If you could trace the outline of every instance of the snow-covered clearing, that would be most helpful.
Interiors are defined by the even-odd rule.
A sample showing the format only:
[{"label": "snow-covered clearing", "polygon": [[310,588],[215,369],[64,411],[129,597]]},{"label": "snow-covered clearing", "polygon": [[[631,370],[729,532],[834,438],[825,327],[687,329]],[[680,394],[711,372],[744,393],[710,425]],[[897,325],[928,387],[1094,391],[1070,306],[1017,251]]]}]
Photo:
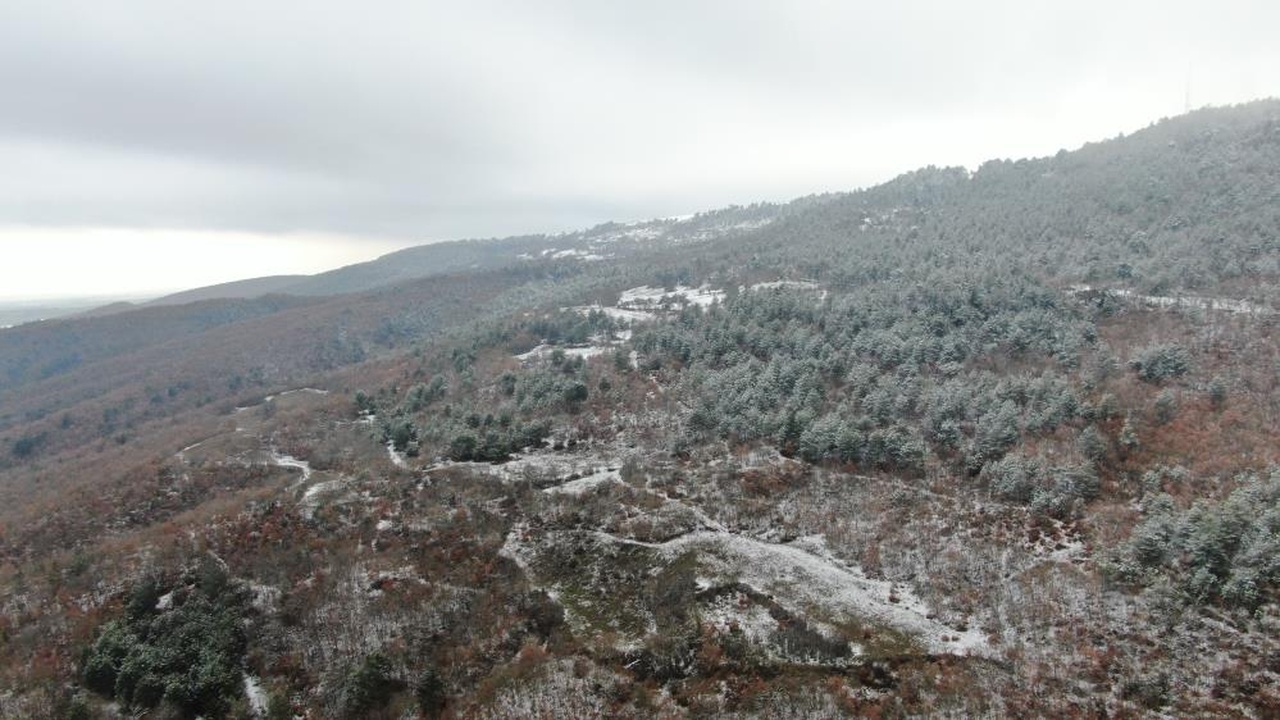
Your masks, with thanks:
[{"label": "snow-covered clearing", "polygon": [[[323,496],[336,494],[344,490],[347,484],[341,476],[333,479],[319,481],[307,487],[299,501],[299,512],[306,519],[312,518],[319,507]],[[301,471],[300,479],[288,487],[289,492],[307,484],[312,478],[314,474],[309,462],[298,459],[292,456],[273,451],[271,457],[273,463],[279,467],[293,468]],[[331,476],[331,474],[321,471],[320,476]]]},{"label": "snow-covered clearing", "polygon": [[672,559],[692,549],[703,563],[715,568],[721,576],[737,580],[769,594],[790,610],[810,616],[818,609],[820,620],[838,621],[842,618],[867,620],[903,631],[921,640],[930,651],[963,654],[981,654],[988,648],[985,636],[977,628],[953,629],[933,619],[924,603],[906,588],[889,582],[867,578],[859,569],[840,562],[829,553],[821,537],[814,536],[787,543],[770,543],[723,531],[698,531],[661,543],[645,543],[595,531],[595,536],[602,541],[642,546],[660,551]]},{"label": "snow-covered clearing", "polygon": [[571,248],[561,249],[552,247],[544,249],[535,255],[527,252],[520,253],[515,257],[522,260],[533,260],[539,258],[566,259],[577,259],[589,262],[607,260],[612,255],[605,255],[592,251],[597,248]]},{"label": "snow-covered clearing", "polygon": [[[598,543],[647,547],[670,562],[693,550],[706,586],[737,582],[769,595],[777,604],[817,625],[829,628],[850,620],[887,627],[914,637],[931,652],[982,654],[990,651],[984,634],[974,627],[952,628],[933,618],[926,604],[906,587],[868,577],[858,568],[845,563],[831,554],[822,536],[814,535],[787,542],[774,542],[738,534],[712,519],[696,505],[651,491],[663,500],[663,509],[675,506],[693,514],[687,527],[697,529],[661,542],[646,542],[600,530],[552,531],[588,536]],[[503,464],[459,463],[506,481],[531,481],[543,486],[546,495],[575,497],[612,483],[622,483],[620,469],[625,459],[623,453],[534,453]],[[508,534],[502,553],[528,569],[547,537],[521,523]],[[764,632],[767,624],[756,610],[743,614],[726,606],[718,615],[712,610],[712,619],[760,625],[755,629]],[[783,460],[763,454],[754,460],[765,465]],[[549,593],[563,579],[544,577]]]},{"label": "snow-covered clearing", "polygon": [[269,395],[264,398],[264,402],[269,402],[281,397],[285,397],[296,394],[310,394],[324,396],[329,394],[329,390],[308,387],[304,387],[283,391],[276,395]]},{"label": "snow-covered clearing", "polygon": [[618,307],[630,309],[643,309],[657,307],[665,301],[680,302],[706,307],[723,300],[725,295],[724,291],[704,285],[697,288],[678,286],[673,291],[647,286],[641,286],[623,291],[619,296]]},{"label": "snow-covered clearing", "polygon": [[[770,467],[800,467],[805,466],[803,462],[782,455],[776,447],[770,445],[751,449],[745,456],[735,459],[743,469],[752,469]],[[725,461],[715,460],[710,464],[715,465]]]},{"label": "snow-covered clearing", "polygon": [[550,345],[544,343],[526,352],[514,356],[523,363],[549,356],[557,350],[561,351],[566,357],[580,357],[584,359],[600,355],[612,349],[613,345],[593,345],[578,347],[569,347]]},{"label": "snow-covered clearing", "polygon": [[623,291],[620,295],[618,301],[619,305],[640,305],[647,306],[659,304],[666,295],[665,288],[656,288],[648,286],[640,286]]},{"label": "snow-covered clearing", "polygon": [[[821,536],[810,536],[786,543],[776,543],[743,536],[718,527],[688,533],[663,542],[653,543],[624,538],[599,530],[585,531],[598,542],[647,548],[672,561],[693,550],[699,561],[702,588],[734,581],[765,594],[792,613],[808,619],[812,626],[830,628],[842,622],[851,621],[889,627],[919,640],[929,652],[984,655],[990,651],[985,635],[975,627],[955,629],[934,619],[925,603],[904,586],[866,577],[859,568],[847,565],[830,554]],[[777,627],[767,612],[711,604],[706,619],[718,623],[736,622],[750,634],[765,635]],[[517,527],[506,539],[502,553],[527,570],[538,551],[538,542],[525,527]],[[583,479],[598,483],[612,476],[603,474]]]},{"label": "snow-covered clearing", "polygon": [[1056,562],[1073,562],[1078,561],[1088,556],[1088,549],[1083,539],[1074,529],[1069,527],[1060,520],[1053,520],[1053,532],[1041,534],[1034,542],[1028,542],[1027,549],[1034,554]]},{"label": "snow-covered clearing", "polygon": [[[590,338],[590,344],[576,345],[558,345],[542,343],[528,351],[516,355],[515,358],[526,364],[534,360],[549,356],[558,351],[569,357],[579,357],[585,359],[603,354],[629,341],[633,334],[629,328],[611,333],[598,333]],[[587,314],[592,311],[614,311],[625,314],[645,315],[647,319],[651,319],[652,315],[596,306],[576,307],[564,309]]]},{"label": "snow-covered clearing", "polygon": [[586,492],[601,485],[615,482],[622,483],[619,472],[616,468],[605,468],[584,477],[546,488],[542,492],[549,494],[581,495]]},{"label": "snow-covered clearing", "polygon": [[357,419],[349,421],[336,421],[335,424],[340,426],[345,425],[353,425],[372,426],[377,423],[377,414],[370,412],[361,412]]},{"label": "snow-covered clearing", "polygon": [[[645,286],[641,286],[622,291],[616,306],[589,305],[562,308],[562,310],[588,315],[594,312],[602,313],[614,320],[629,325],[651,321],[683,304],[704,307],[723,301],[726,292],[703,285],[697,289],[678,285],[673,291]],[[560,346],[544,343],[514,357],[525,363],[548,355],[558,350],[568,356],[588,358],[600,355],[628,341],[632,330],[624,329],[611,336],[598,335],[591,338],[591,344],[579,346]]]},{"label": "snow-covered clearing", "polygon": [[819,285],[813,281],[801,280],[781,280],[777,281],[763,282],[753,284],[750,289],[754,291],[776,289],[812,290],[816,291],[821,289]]},{"label": "snow-covered clearing", "polygon": [[307,519],[311,519],[319,507],[322,496],[338,492],[343,489],[344,483],[340,478],[316,483],[306,489],[299,503],[300,514]]},{"label": "snow-covered clearing", "polygon": [[703,622],[711,623],[719,632],[728,632],[735,627],[754,643],[765,644],[778,628],[778,622],[763,604],[753,602],[741,592],[720,594],[701,609],[701,618]]},{"label": "snow-covered clearing", "polygon": [[650,321],[656,317],[653,313],[646,311],[626,309],[609,306],[597,305],[577,306],[565,309],[589,316],[592,312],[600,312],[615,320],[629,323]]},{"label": "snow-covered clearing", "polygon": [[635,221],[616,226],[603,233],[592,233],[594,242],[600,244],[616,243],[620,241],[640,241],[653,240],[661,237],[669,231],[665,222],[659,221]]},{"label": "snow-covered clearing", "polygon": [[577,249],[567,249],[553,252],[551,256],[557,259],[576,258],[585,261],[598,261],[606,259],[603,255]]},{"label": "snow-covered clearing", "polygon": [[465,467],[505,482],[531,481],[538,484],[575,482],[566,478],[582,478],[611,473],[616,478],[624,459],[618,455],[597,453],[583,454],[548,452],[540,452],[521,456],[517,455],[507,462],[499,464],[479,462],[444,462],[432,467],[428,471],[446,467]]},{"label": "snow-covered clearing", "polygon": [[681,227],[673,230],[673,240],[677,242],[682,241],[702,241],[714,239],[734,233],[744,233],[764,227],[773,223],[775,218],[763,218],[752,220],[746,220],[735,223],[722,223],[702,228],[692,232],[680,233]]},{"label": "snow-covered clearing", "polygon": [[1169,309],[1207,310],[1224,312],[1230,314],[1244,314],[1262,316],[1270,316],[1276,314],[1276,309],[1239,299],[1198,296],[1164,296],[1144,295],[1128,289],[1095,288],[1088,285],[1073,285],[1068,289],[1071,294],[1099,293],[1156,308]]},{"label": "snow-covered clearing", "polygon": [[[530,571],[526,550],[523,545],[528,538],[530,532],[528,524],[523,521],[514,525],[505,538],[504,543],[498,554],[511,560],[523,571],[527,573]],[[553,589],[547,588],[547,594],[556,599]]]},{"label": "snow-covered clearing", "polygon": [[307,488],[302,497],[302,504],[308,506],[318,502],[318,497],[322,495],[340,488],[341,484],[341,480],[330,480],[317,483]]},{"label": "snow-covered clearing", "polygon": [[261,402],[245,406],[236,406],[233,411],[238,414],[260,407],[275,400],[300,394],[320,396],[326,396],[330,394],[330,391],[322,389],[307,387],[302,387],[283,391],[276,394],[266,395]]},{"label": "snow-covered clearing", "polygon": [[779,280],[775,281],[757,283],[750,286],[749,290],[755,292],[775,290],[783,290],[816,293],[819,304],[827,299],[829,292],[814,281],[802,280]]}]

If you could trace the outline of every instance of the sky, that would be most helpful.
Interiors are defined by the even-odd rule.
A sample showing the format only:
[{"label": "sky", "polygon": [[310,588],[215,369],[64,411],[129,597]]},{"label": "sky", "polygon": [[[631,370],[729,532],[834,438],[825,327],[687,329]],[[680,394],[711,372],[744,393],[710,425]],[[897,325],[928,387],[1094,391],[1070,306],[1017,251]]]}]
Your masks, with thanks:
[{"label": "sky", "polygon": [[368,1],[119,0],[0,2],[0,299],[85,295],[145,295],[253,276],[316,272],[424,242],[577,229],[610,220],[636,220],[870,186],[926,164],[976,166],[989,159],[1040,156],[1132,131],[1190,108],[1280,96],[1280,2],[1235,0],[898,2],[714,0]]}]

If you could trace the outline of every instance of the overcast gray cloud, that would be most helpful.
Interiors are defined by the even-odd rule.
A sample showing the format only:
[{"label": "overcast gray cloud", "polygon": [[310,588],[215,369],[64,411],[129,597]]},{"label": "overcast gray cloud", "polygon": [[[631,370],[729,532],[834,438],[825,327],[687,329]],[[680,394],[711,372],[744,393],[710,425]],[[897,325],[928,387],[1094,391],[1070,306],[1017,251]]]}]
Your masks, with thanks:
[{"label": "overcast gray cloud", "polygon": [[1280,17],[1274,2],[939,2],[733,1],[624,3],[595,0],[531,2],[191,2],[160,0],[70,2],[9,2],[0,13],[0,226],[162,228],[270,233],[312,232],[421,241],[572,228],[607,219],[640,218],[872,184],[922,164],[975,164],[987,158],[1042,154],[1115,134],[1182,111],[1189,78],[1193,104],[1238,102],[1280,93],[1280,50],[1272,35]]}]

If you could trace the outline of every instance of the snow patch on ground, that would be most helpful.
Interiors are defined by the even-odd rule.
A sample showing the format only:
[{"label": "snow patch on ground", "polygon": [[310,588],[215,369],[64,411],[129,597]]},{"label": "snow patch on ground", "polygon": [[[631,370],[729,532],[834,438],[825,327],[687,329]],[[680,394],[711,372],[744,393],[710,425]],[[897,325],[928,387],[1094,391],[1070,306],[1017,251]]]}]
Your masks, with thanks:
[{"label": "snow patch on ground", "polygon": [[724,291],[704,285],[697,288],[678,286],[673,291],[647,286],[641,286],[623,291],[620,295],[618,305],[621,308],[642,310],[660,305],[665,301],[680,302],[706,307],[723,300],[725,295]]},{"label": "snow patch on ground", "polygon": [[[725,294],[724,290],[714,289],[704,286],[696,289],[684,288],[681,293],[688,302],[695,305],[706,307],[723,301]],[[680,287],[676,291],[681,292]]]},{"label": "snow patch on ground", "polygon": [[308,506],[311,511],[314,511],[316,504],[318,506],[319,496],[340,489],[342,484],[340,480],[331,480],[314,484],[305,491],[301,501],[304,506]]},{"label": "snow patch on ground", "polygon": [[514,356],[524,364],[540,358],[549,356],[558,349],[567,357],[580,357],[584,359],[600,355],[612,349],[611,345],[607,346],[593,345],[577,347],[568,347],[551,345],[543,343],[527,352]]},{"label": "snow patch on ground", "polygon": [[625,290],[620,294],[618,302],[620,306],[625,305],[655,305],[661,302],[666,293],[665,289],[652,287],[645,285]]},{"label": "snow patch on ground", "polygon": [[598,261],[606,259],[605,256],[583,250],[575,249],[553,251],[550,256],[557,259],[576,258],[585,261]]},{"label": "snow patch on ground", "polygon": [[589,316],[592,312],[600,312],[615,320],[629,323],[644,322],[654,319],[654,313],[638,310],[632,310],[609,306],[596,305],[570,307],[565,309]]},{"label": "snow patch on ground", "polygon": [[249,703],[251,710],[256,717],[266,717],[268,706],[268,696],[259,679],[252,675],[245,673],[243,676],[243,683],[244,693]]},{"label": "snow patch on ground", "polygon": [[[710,518],[699,507],[666,497],[667,502],[693,512],[696,530],[661,542],[644,542],[600,530],[586,531],[599,542],[648,548],[673,561],[691,550],[697,554],[701,574],[700,591],[725,582],[738,582],[765,594],[788,611],[805,618],[814,629],[834,630],[834,625],[849,619],[893,628],[917,639],[929,652],[984,655],[992,652],[984,633],[973,627],[953,628],[935,619],[926,604],[906,586],[867,577],[860,569],[834,557],[822,535],[805,536],[788,542],[776,542],[740,535]],[[548,494],[581,494],[608,482],[622,482],[615,468],[621,466],[621,458],[613,458],[601,469],[598,457],[534,455],[496,470],[503,473],[538,472],[567,476],[571,461],[576,479],[543,490]],[[749,634],[769,634],[777,627],[767,608],[754,609],[742,598],[736,598],[733,606],[713,603],[708,619],[727,628],[732,621]],[[507,536],[502,552],[527,570],[538,551],[539,533],[519,525]],[[754,461],[769,465],[786,459],[762,452]],[[581,468],[584,463],[590,468],[584,475]]]},{"label": "snow patch on ground", "polygon": [[[526,455],[517,455],[507,462],[499,464],[476,462],[443,462],[431,467],[428,471],[445,467],[466,467],[505,482],[530,481],[541,485],[560,481],[572,477],[584,478],[611,473],[615,478],[619,477],[617,469],[621,467],[623,459],[617,455],[593,453],[589,454],[576,454],[553,452],[539,452]],[[600,478],[597,483],[605,481]]]},{"label": "snow patch on ground", "polygon": [[600,234],[594,238],[595,242],[601,244],[615,243],[623,240],[638,241],[653,240],[661,237],[668,231],[663,222],[633,222],[607,232]]},{"label": "snow patch on ground", "polygon": [[799,461],[783,456],[777,448],[772,446],[765,446],[751,449],[740,461],[742,469],[755,469],[768,467],[789,466],[798,466],[804,464]]},{"label": "snow patch on ground", "polygon": [[723,531],[698,531],[661,543],[647,543],[617,537],[601,531],[593,532],[601,541],[634,545],[655,549],[672,559],[694,549],[702,562],[720,573],[772,595],[776,601],[793,612],[811,615],[810,608],[820,608],[832,621],[844,617],[867,620],[905,632],[919,639],[930,652],[962,654],[983,654],[989,650],[985,635],[975,628],[954,629],[931,618],[927,606],[907,588],[888,582],[867,578],[860,569],[844,564],[831,555],[821,537],[813,536],[790,543],[771,543]]},{"label": "snow patch on ground", "polygon": [[186,453],[187,453],[201,446],[206,441],[199,441],[183,448],[176,453],[176,459],[181,462],[186,462]]},{"label": "snow patch on ground", "polygon": [[[767,595],[787,610],[805,618],[814,629],[827,628],[848,619],[893,628],[917,639],[929,652],[982,655],[991,652],[985,634],[973,627],[952,628],[933,617],[927,605],[906,586],[867,577],[860,569],[834,557],[822,536],[813,535],[786,542],[772,542],[738,534],[713,521],[697,508],[669,499],[694,512],[701,529],[661,542],[645,542],[597,530],[587,532],[599,542],[646,547],[673,561],[689,551],[696,552],[706,588],[725,581],[739,582]],[[621,457],[546,453],[526,456],[501,465],[467,464],[504,480],[531,480],[542,483],[569,476],[575,479],[544,487],[544,494],[577,496],[608,483],[620,482]],[[765,640],[778,628],[767,607],[730,592],[712,601],[705,618],[727,631],[732,623],[755,640]],[[540,533],[520,524],[508,534],[501,552],[526,570],[538,552]],[[762,453],[755,461],[767,465],[783,459]]]},{"label": "snow patch on ground", "polygon": [[[724,300],[725,291],[704,286],[696,288],[678,286],[672,291],[646,286],[641,286],[622,291],[616,306],[591,305],[562,308],[562,310],[588,315],[594,312],[601,312],[616,321],[630,325],[654,320],[661,314],[681,305],[692,305],[707,307]],[[546,356],[560,349],[566,356],[588,358],[600,355],[628,341],[631,336],[631,330],[625,329],[611,336],[599,335],[591,338],[591,344],[574,347],[558,346],[545,343],[515,357],[524,363]]]},{"label": "snow patch on ground", "polygon": [[559,494],[579,496],[601,485],[611,483],[622,483],[619,471],[613,468],[607,468],[576,480],[572,480],[559,485],[546,488],[542,492],[549,494]]},{"label": "snow patch on ground", "polygon": [[752,220],[747,220],[735,223],[722,223],[701,229],[684,236],[673,238],[675,240],[689,240],[700,241],[714,239],[734,233],[744,233],[764,227],[774,222],[774,218],[763,218]]},{"label": "snow patch on ground", "polygon": [[527,559],[522,551],[522,544],[529,539],[529,528],[527,523],[523,522],[514,525],[506,537],[503,546],[497,554],[512,560],[522,571],[528,572],[529,568]]},{"label": "snow patch on ground", "polygon": [[422,585],[426,582],[418,576],[414,566],[404,566],[396,569],[372,571],[357,571],[355,577],[362,583],[365,594],[370,597],[377,597],[383,594],[386,589],[396,585],[412,583]]},{"label": "snow patch on ground", "polygon": [[302,387],[283,391],[277,394],[266,395],[261,402],[246,406],[235,406],[234,413],[239,414],[257,408],[281,398],[299,394],[308,394],[320,396],[330,395],[330,391],[322,389],[307,387]]},{"label": "snow patch on ground", "polygon": [[780,281],[763,282],[754,284],[749,288],[754,291],[763,290],[778,289],[812,290],[816,291],[821,289],[817,283],[812,281],[778,280]]},{"label": "snow patch on ground", "polygon": [[734,628],[743,633],[754,645],[767,645],[772,635],[779,627],[778,621],[772,617],[767,607],[748,598],[743,592],[721,594],[701,609],[701,619],[723,633],[731,632]]},{"label": "snow patch on ground", "polygon": [[333,503],[341,503],[357,501],[361,497],[352,492],[348,491],[346,482],[343,478],[339,477],[334,479],[317,482],[307,488],[298,502],[298,512],[306,520],[312,519],[325,498],[329,497]]},{"label": "snow patch on ground", "polygon": [[749,290],[754,291],[783,290],[817,293],[819,303],[823,301],[828,297],[829,292],[814,281],[800,280],[780,280],[776,281],[756,283],[750,286]]},{"label": "snow patch on ground", "polygon": [[271,455],[271,460],[275,466],[298,469],[301,471],[301,478],[297,484],[304,484],[311,478],[312,470],[308,461],[301,460],[289,455],[273,451]]},{"label": "snow patch on ground", "polygon": [[400,453],[395,450],[394,444],[392,441],[388,441],[386,445],[387,452],[390,460],[395,466],[404,469],[408,469],[409,465],[406,458]]},{"label": "snow patch on ground", "polygon": [[1034,542],[1028,543],[1028,550],[1034,554],[1056,562],[1075,562],[1088,558],[1088,550],[1084,540],[1074,528],[1070,527],[1061,520],[1054,520],[1052,533],[1044,533]]},{"label": "snow patch on ground", "polygon": [[311,395],[328,395],[330,391],[311,387],[303,387],[301,388],[295,388],[291,390],[286,390],[278,395],[267,395],[267,403],[279,397],[287,397],[291,395],[296,395],[300,393]]},{"label": "snow patch on ground", "polygon": [[1225,312],[1231,314],[1245,314],[1263,316],[1270,316],[1276,314],[1276,309],[1239,299],[1197,296],[1157,296],[1140,294],[1128,289],[1097,288],[1087,285],[1073,285],[1068,288],[1069,293],[1076,295],[1096,292],[1157,308],[1170,309],[1208,310]]},{"label": "snow patch on ground", "polygon": [[265,613],[272,612],[278,604],[282,594],[280,589],[273,586],[251,582],[247,584],[252,594],[250,601],[251,606],[260,612]]},{"label": "snow patch on ground", "polygon": [[[558,350],[568,357],[580,357],[585,359],[603,354],[627,342],[632,336],[632,331],[628,329],[609,334],[601,333],[595,335],[590,338],[590,344],[576,345],[558,345],[543,343],[526,352],[516,355],[515,358],[526,364],[538,359],[549,356]],[[597,305],[589,308],[567,308],[580,311],[600,309]]]}]

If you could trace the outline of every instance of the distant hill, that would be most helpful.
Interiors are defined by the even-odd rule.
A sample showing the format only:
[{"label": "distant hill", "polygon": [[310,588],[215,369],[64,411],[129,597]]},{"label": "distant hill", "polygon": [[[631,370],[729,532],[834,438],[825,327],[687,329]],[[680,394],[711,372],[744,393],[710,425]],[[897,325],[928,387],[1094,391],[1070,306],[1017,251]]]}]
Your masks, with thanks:
[{"label": "distant hill", "polygon": [[84,313],[89,313],[106,308],[112,308],[112,312],[134,307],[131,302],[115,298],[61,298],[44,301],[0,301],[0,329],[42,320],[47,320]]},{"label": "distant hill", "polygon": [[536,248],[543,239],[539,235],[495,240],[454,241],[413,247],[388,254],[371,261],[356,264],[299,279],[280,291],[292,294],[320,296],[357,292],[416,279],[462,271],[490,269],[513,262],[518,254]]},{"label": "distant hill", "polygon": [[557,235],[534,235],[485,240],[465,240],[418,246],[391,253],[374,260],[311,276],[281,290],[291,294],[328,295],[361,291],[415,279],[465,271],[489,270],[539,259],[558,259],[589,262],[623,258],[638,252],[649,252],[675,245],[706,242],[752,231],[793,213],[815,200],[805,199],[786,205],[760,204],[744,207],[736,206],[683,218],[660,219],[630,223],[607,223],[585,230]]},{"label": "distant hill", "polygon": [[676,245],[701,243],[754,231],[813,204],[827,200],[831,196],[805,198],[786,204],[755,204],[747,207],[735,206],[682,218],[670,218],[628,223],[606,223],[584,230],[556,235],[531,235],[492,239],[459,240],[414,246],[375,259],[312,275],[269,276],[207,286],[172,294],[149,302],[145,306],[172,305],[210,299],[256,298],[269,293],[305,296],[328,296],[361,292],[420,279],[464,272],[486,271],[543,260],[590,262],[622,258],[637,253],[649,253]]},{"label": "distant hill", "polygon": [[235,281],[197,288],[167,295],[142,304],[146,306],[175,305],[213,299],[251,299],[270,294],[278,294],[290,292],[290,288],[309,276],[303,275],[278,275]]},{"label": "distant hill", "polygon": [[207,300],[178,306],[122,307],[116,312],[54,319],[39,323],[30,323],[0,331],[0,402],[10,389],[55,376],[122,354],[132,353],[153,345],[165,343],[181,337],[201,334],[214,328],[266,315],[312,302],[307,299],[276,295],[257,299]]}]

